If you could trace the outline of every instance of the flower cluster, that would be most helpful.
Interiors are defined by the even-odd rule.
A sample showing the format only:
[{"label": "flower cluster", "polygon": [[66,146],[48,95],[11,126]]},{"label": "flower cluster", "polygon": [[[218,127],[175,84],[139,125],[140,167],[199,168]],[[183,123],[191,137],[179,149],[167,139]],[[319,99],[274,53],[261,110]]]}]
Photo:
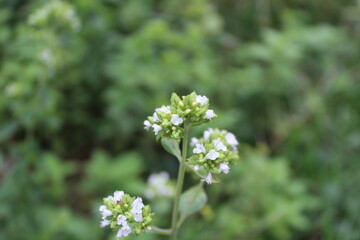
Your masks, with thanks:
[{"label": "flower cluster", "polygon": [[109,196],[106,198],[104,198],[104,205],[100,206],[99,210],[102,216],[102,220],[99,225],[102,227],[110,226],[111,229],[117,230],[117,238],[125,237],[132,233],[138,234],[142,233],[147,229],[151,229],[150,225],[152,221],[153,214],[149,205],[144,205],[141,197],[134,198],[127,194],[122,191],[115,191],[113,196]]},{"label": "flower cluster", "polygon": [[198,139],[193,137],[191,140],[191,146],[194,147],[193,150],[194,155],[189,158],[188,160],[194,171],[203,178],[202,180],[209,184],[213,183],[217,179],[216,174],[224,173],[228,174],[230,170],[230,165],[239,158],[237,151],[237,145],[239,144],[234,134],[225,130],[221,130],[209,128],[208,130],[204,131],[203,138]]},{"label": "flower cluster", "polygon": [[173,183],[169,180],[169,174],[166,172],[161,172],[159,173],[150,175],[147,181],[148,185],[148,187],[146,190],[145,195],[148,199],[152,199],[158,197],[171,197],[173,196],[175,191],[175,187]]},{"label": "flower cluster", "polygon": [[28,21],[30,25],[41,27],[47,25],[50,21],[53,25],[63,29],[64,28],[69,29],[75,32],[79,31],[81,26],[79,19],[75,11],[70,4],[63,1],[48,1],[43,7],[38,9],[38,10],[31,14]]},{"label": "flower cluster", "polygon": [[159,108],[155,109],[154,114],[144,121],[144,129],[148,130],[152,129],[159,139],[164,136],[175,139],[179,141],[183,136],[184,124],[188,124],[193,126],[208,122],[217,116],[213,110],[209,109],[209,102],[207,97],[205,96],[198,95],[194,92],[189,95],[185,96],[181,98],[177,95],[174,92],[171,97],[171,106],[163,106]]}]

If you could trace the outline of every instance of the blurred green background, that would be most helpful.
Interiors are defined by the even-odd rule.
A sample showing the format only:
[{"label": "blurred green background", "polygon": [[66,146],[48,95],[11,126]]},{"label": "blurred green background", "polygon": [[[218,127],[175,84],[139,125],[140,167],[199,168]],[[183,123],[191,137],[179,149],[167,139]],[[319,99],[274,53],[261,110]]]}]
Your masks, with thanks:
[{"label": "blurred green background", "polygon": [[[209,97],[212,107],[219,116],[212,124],[194,129],[191,134],[198,137],[205,128],[215,126],[234,132],[240,141],[241,160],[219,184],[208,186],[209,204],[198,214],[191,217],[182,228],[181,239],[298,240],[360,240],[360,234],[360,0],[317,0],[97,0],[48,1],[0,0],[0,240],[71,240],[114,239],[114,234],[99,227],[100,216],[97,209],[103,198],[118,189],[143,197],[147,178],[151,173],[165,170],[176,178],[177,162],[156,143],[153,134],[143,131],[143,121],[156,107],[169,102],[171,92],[187,94],[193,91]],[[161,208],[157,213],[157,225],[169,227],[168,215]],[[164,239],[156,235],[148,234],[135,239]],[[198,181],[189,176],[185,188]]]}]

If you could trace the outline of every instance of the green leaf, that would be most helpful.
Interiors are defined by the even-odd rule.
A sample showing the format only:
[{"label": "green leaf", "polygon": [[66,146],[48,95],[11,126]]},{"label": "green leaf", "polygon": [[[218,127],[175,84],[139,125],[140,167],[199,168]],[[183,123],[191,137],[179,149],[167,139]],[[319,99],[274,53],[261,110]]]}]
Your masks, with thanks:
[{"label": "green leaf", "polygon": [[181,161],[181,154],[179,144],[175,139],[168,138],[166,137],[162,137],[161,139],[161,143],[165,150],[178,158],[179,161]]},{"label": "green leaf", "polygon": [[176,108],[177,108],[178,104],[181,100],[179,96],[175,93],[172,93],[171,97],[170,101],[171,99],[171,107]]},{"label": "green leaf", "polygon": [[202,186],[203,185],[198,185],[189,189],[182,194],[180,198],[180,203],[179,208],[181,215],[182,213],[182,218],[190,215],[198,211],[204,206],[207,201],[207,196]]}]

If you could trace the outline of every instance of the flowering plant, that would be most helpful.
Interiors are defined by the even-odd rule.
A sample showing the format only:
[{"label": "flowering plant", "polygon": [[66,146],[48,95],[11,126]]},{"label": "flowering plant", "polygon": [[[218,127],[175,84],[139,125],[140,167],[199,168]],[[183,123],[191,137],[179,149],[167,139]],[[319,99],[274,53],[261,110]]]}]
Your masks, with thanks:
[{"label": "flowering plant", "polygon": [[[174,197],[171,224],[171,229],[162,229],[151,225],[154,216],[149,205],[144,205],[140,197],[135,198],[121,191],[116,191],[113,196],[104,198],[104,204],[99,209],[102,215],[101,227],[109,226],[117,231],[117,238],[125,237],[132,233],[139,234],[150,231],[160,234],[169,235],[172,240],[177,239],[178,232],[184,220],[190,215],[201,209],[207,201],[206,193],[203,188],[204,181],[208,184],[220,182],[218,174],[229,174],[231,165],[239,159],[237,148],[238,142],[235,135],[225,130],[214,129],[210,128],[204,132],[202,138],[193,138],[189,142],[189,132],[191,127],[210,122],[217,116],[213,110],[209,109],[209,101],[207,97],[198,95],[194,92],[189,95],[180,97],[173,92],[169,105],[156,108],[154,113],[144,121],[144,130],[152,130],[166,151],[174,155],[179,161],[179,170],[175,190],[169,180],[169,175],[165,172],[151,175],[148,181],[149,187],[145,194],[150,199],[158,196],[169,197]],[[199,184],[183,192],[183,185],[186,168],[194,172],[200,179]],[[192,148],[193,156],[187,157],[189,144]],[[180,143],[182,143],[182,148],[180,151]]]}]

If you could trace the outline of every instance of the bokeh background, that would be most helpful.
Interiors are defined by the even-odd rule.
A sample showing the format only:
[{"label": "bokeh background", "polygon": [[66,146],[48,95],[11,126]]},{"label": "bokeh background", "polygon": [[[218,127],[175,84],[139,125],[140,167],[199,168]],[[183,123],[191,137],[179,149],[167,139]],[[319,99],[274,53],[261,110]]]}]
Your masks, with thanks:
[{"label": "bokeh background", "polygon": [[[0,0],[0,240],[79,240],[114,239],[114,234],[99,227],[100,216],[97,209],[103,198],[118,189],[143,197],[147,178],[152,173],[165,170],[176,178],[177,162],[157,144],[153,135],[143,130],[143,121],[155,108],[168,103],[172,91],[182,95],[195,91],[210,98],[211,106],[219,116],[212,124],[194,129],[191,134],[198,137],[205,128],[215,126],[234,132],[241,143],[240,150],[241,160],[219,184],[208,186],[209,204],[186,222],[181,231],[181,239],[298,240],[360,240],[360,84],[360,0],[317,0],[97,0],[49,1]],[[166,204],[159,204],[159,200],[151,203],[158,206],[157,224],[163,227],[169,226]],[[163,239],[159,236],[149,234],[134,239]],[[198,181],[189,174],[185,188]]]}]

